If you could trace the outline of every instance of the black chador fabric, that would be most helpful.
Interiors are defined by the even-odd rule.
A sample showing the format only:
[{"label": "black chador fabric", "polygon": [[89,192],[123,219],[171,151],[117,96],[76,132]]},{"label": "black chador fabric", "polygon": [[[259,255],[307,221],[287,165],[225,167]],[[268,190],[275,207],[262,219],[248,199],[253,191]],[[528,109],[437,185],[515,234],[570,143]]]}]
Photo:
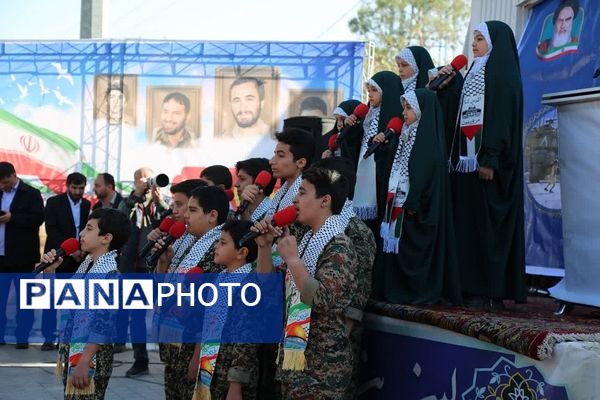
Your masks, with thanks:
[{"label": "black chador fabric", "polygon": [[439,100],[444,118],[444,122],[446,142],[446,148],[449,154],[451,147],[453,135],[455,131],[461,95],[464,79],[461,73],[457,71],[457,73],[448,84],[448,85],[436,91],[438,99]]},{"label": "black chador fabric", "polygon": [[[477,295],[500,299],[514,299],[518,301],[526,301],[526,290],[524,258],[523,173],[522,156],[522,88],[519,61],[513,33],[509,26],[499,21],[486,22],[493,47],[485,66],[485,96],[483,127],[477,134],[479,145],[477,159],[479,166],[494,168],[494,177],[491,182],[479,179],[477,171],[469,173],[453,172],[451,181],[453,190],[454,218],[456,229],[463,290],[465,295]],[[465,136],[457,130],[454,136],[454,143],[450,161],[456,167],[458,159],[459,141],[465,146]]]},{"label": "black chador fabric", "polygon": [[[378,132],[385,132],[388,123],[394,117],[401,117],[402,113],[402,106],[400,100],[400,96],[404,93],[402,86],[400,77],[395,73],[388,71],[383,71],[375,74],[372,78],[383,89],[383,94],[379,119]],[[377,223],[379,224],[382,220],[385,209],[385,201],[387,193],[387,188],[391,167],[398,144],[398,136],[394,135],[388,144],[382,145],[373,156],[376,164],[376,184],[377,196],[378,216]]]},{"label": "black chador fabric", "polygon": [[453,226],[442,111],[434,93],[426,89],[416,89],[416,94],[421,112],[421,116],[408,164],[408,168],[410,188],[403,209],[416,212],[411,217],[405,211],[397,253],[378,252],[374,275],[374,298],[394,303],[411,304],[432,304],[440,302],[460,303],[459,275],[454,238],[454,230]]},{"label": "black chador fabric", "polygon": [[[345,127],[346,131],[343,140],[340,141],[340,146],[341,156],[346,158],[352,161],[355,172],[357,167],[360,148],[360,139],[362,136],[362,122],[353,126]],[[360,103],[358,100],[345,100],[337,106],[342,109],[348,116],[352,114],[354,110]],[[355,144],[358,140],[358,145]],[[338,129],[334,127],[334,129]]]},{"label": "black chador fabric", "polygon": [[[437,96],[441,106],[444,120],[446,143],[446,148],[449,152],[451,145],[452,138],[456,125],[456,120],[460,103],[460,99],[463,82],[463,76],[458,72],[455,77],[444,87],[436,91]],[[416,88],[425,88],[429,81],[429,76],[428,71],[434,68],[434,64],[429,53],[425,48],[418,46],[407,47],[413,55],[419,69],[419,73],[416,82]]]},{"label": "black chador fabric", "polygon": [[[402,107],[400,101],[400,97],[403,93],[400,77],[396,73],[389,71],[382,71],[373,75],[372,79],[383,91],[378,124],[378,132],[385,132],[388,122],[394,117],[401,117],[402,111]],[[376,183],[378,214],[378,219],[376,224],[370,225],[373,229],[375,234],[375,227],[382,219],[385,206],[385,199],[391,166],[396,150],[398,144],[398,140],[396,134],[388,144],[380,146],[379,150],[374,154],[376,166]],[[368,127],[364,126],[359,135],[351,135],[342,146],[342,155],[351,159],[357,167],[363,133]]]}]

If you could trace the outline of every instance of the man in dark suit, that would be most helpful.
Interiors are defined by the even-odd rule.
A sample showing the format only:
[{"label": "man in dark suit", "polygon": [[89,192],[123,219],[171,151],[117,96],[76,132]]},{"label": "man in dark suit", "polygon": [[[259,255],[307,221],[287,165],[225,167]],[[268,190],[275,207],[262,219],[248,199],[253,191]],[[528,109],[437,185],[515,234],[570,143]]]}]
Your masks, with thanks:
[{"label": "man in dark suit", "polygon": [[[44,219],[44,207],[40,191],[18,179],[13,165],[7,162],[0,162],[0,207],[2,211],[0,217],[0,273],[31,273],[35,265],[40,259],[40,249],[39,228]],[[17,309],[16,326],[15,335],[18,349],[24,349],[28,347],[29,336],[33,323],[33,310],[27,310]],[[6,325],[6,308],[9,293],[13,279],[3,278],[0,284],[0,343],[4,343],[4,337]],[[18,281],[14,280],[17,300],[19,296]]]},{"label": "man in dark suit", "polygon": [[96,178],[94,184],[94,191],[99,201],[93,206],[93,210],[100,208],[111,208],[118,209],[123,197],[115,189],[116,186],[114,177],[108,173],[100,173]]},{"label": "man in dark suit", "polygon": [[[68,175],[66,180],[67,192],[52,197],[47,200],[44,213],[47,237],[45,245],[44,252],[48,252],[52,249],[58,249],[63,241],[69,238],[79,238],[79,234],[86,225],[90,211],[90,202],[83,197],[87,181],[85,176],[76,172]],[[57,319],[55,309],[48,309],[42,311],[42,331],[45,341],[41,348],[42,351],[55,350],[56,329]],[[83,252],[78,251],[70,257],[66,257],[56,272],[63,273],[74,273],[83,259]]]}]

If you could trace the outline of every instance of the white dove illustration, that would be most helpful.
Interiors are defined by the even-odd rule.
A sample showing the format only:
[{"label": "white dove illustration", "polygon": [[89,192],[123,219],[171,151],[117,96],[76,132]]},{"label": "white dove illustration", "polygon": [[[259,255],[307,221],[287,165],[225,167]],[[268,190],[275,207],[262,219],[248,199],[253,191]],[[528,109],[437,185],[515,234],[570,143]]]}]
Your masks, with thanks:
[{"label": "white dove illustration", "polygon": [[20,93],[20,99],[22,99],[28,96],[28,89],[29,89],[27,85],[22,85],[18,83],[17,82],[17,86]]},{"label": "white dove illustration", "polygon": [[62,67],[60,63],[51,63],[51,64],[56,70],[58,74],[57,80],[62,78],[66,80],[73,86],[74,86],[74,82],[73,78],[70,73],[69,75],[68,69]]},{"label": "white dove illustration", "polygon": [[53,92],[59,102],[59,105],[65,105],[63,104],[71,105],[73,104],[70,99],[65,96],[58,90],[54,89]]},{"label": "white dove illustration", "polygon": [[45,95],[50,93],[49,89],[46,87],[45,86],[43,81],[42,78],[39,78],[40,94],[41,96],[45,96]]}]

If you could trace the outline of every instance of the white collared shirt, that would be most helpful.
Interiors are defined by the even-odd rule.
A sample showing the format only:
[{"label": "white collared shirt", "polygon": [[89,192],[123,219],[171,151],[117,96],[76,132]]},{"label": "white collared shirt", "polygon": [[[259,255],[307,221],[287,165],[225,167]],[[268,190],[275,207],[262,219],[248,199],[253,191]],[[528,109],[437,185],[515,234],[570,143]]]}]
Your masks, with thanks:
[{"label": "white collared shirt", "polygon": [[71,198],[69,194],[67,192],[67,198],[68,198],[72,214],[75,227],[76,234],[76,238],[79,239],[79,237],[81,209],[82,200],[81,199],[77,202],[75,203]]}]

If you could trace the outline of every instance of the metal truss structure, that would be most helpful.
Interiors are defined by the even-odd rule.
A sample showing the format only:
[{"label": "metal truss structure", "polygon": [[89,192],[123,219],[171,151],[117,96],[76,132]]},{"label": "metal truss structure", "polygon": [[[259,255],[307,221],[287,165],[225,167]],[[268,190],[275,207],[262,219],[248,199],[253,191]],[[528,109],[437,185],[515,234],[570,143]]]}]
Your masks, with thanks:
[{"label": "metal truss structure", "polygon": [[252,66],[261,67],[270,66],[285,67],[287,72],[284,79],[308,82],[315,80],[328,82],[334,89],[341,89],[355,98],[363,97],[362,85],[365,77],[372,73],[373,57],[373,45],[360,42],[339,42],[305,43],[283,42],[215,42],[181,41],[109,41],[82,40],[78,41],[34,42],[0,42],[0,75],[17,74],[29,74],[40,76],[57,74],[51,63],[60,63],[71,75],[80,77],[82,110],[80,140],[80,165],[73,167],[80,171],[89,165],[97,172],[110,171],[120,171],[122,124],[110,123],[107,109],[105,119],[99,120],[94,118],[94,76],[101,75],[115,76],[122,87],[124,75],[135,75],[146,78],[214,78],[214,66]]}]

